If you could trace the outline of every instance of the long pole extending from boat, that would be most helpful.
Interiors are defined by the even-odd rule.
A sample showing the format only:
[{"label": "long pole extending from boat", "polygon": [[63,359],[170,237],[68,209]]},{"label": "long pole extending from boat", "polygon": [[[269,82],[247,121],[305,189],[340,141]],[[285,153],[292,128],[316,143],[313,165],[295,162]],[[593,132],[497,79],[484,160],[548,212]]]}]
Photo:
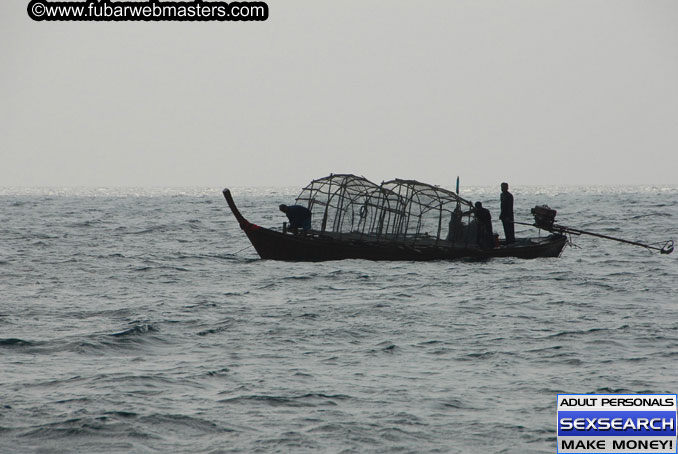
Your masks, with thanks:
[{"label": "long pole extending from boat", "polygon": [[644,247],[648,249],[659,251],[662,254],[669,254],[673,252],[674,247],[673,240],[668,240],[660,247],[653,245],[623,239],[601,234],[591,232],[559,225],[554,225],[552,229],[561,233],[569,233],[579,235],[587,235],[612,240],[623,243]]},{"label": "long pole extending from boat", "polygon": [[674,244],[673,240],[666,241],[661,247],[653,244],[646,244],[634,241],[627,240],[615,237],[582,230],[560,225],[554,224],[549,228],[535,224],[530,224],[519,222],[514,222],[514,224],[528,225],[531,226],[544,229],[556,233],[564,233],[578,235],[587,235],[611,240],[619,242],[643,247],[652,250],[658,251],[662,254],[671,254],[674,249]]}]

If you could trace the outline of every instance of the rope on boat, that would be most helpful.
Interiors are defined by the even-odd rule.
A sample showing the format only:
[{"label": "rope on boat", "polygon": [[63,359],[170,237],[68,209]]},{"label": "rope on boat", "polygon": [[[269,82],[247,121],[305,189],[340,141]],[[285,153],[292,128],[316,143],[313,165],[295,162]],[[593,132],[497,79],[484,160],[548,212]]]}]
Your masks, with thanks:
[{"label": "rope on boat", "polygon": [[250,244],[244,248],[234,253],[229,253],[229,255],[236,255],[252,247],[254,247]]}]

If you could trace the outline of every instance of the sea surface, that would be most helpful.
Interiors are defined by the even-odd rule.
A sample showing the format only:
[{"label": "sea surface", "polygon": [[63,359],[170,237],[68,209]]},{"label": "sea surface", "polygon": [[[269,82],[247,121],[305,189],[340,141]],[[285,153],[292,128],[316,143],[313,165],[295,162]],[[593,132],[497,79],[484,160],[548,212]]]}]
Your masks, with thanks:
[{"label": "sea surface", "polygon": [[[678,385],[678,253],[663,256],[637,247],[589,237],[576,237],[560,258],[416,263],[349,260],[320,263],[290,263],[260,260],[230,213],[219,188],[149,189],[74,188],[0,189],[0,453],[359,453],[544,453],[556,451],[556,393],[677,393]],[[654,241],[678,238],[678,186],[630,187],[514,187],[517,221],[530,222],[529,208],[545,203],[558,210],[559,223],[631,240]],[[279,228],[284,220],[276,205],[293,201],[298,188],[231,188],[237,203],[251,222]],[[461,194],[490,208],[498,230],[499,188],[469,188]],[[538,233],[522,227],[517,234]]]}]

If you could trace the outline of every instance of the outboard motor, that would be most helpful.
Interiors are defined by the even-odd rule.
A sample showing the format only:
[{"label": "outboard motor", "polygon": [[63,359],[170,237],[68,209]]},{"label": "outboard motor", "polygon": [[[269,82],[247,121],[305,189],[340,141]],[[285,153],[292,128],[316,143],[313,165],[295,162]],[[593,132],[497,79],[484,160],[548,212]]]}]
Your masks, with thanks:
[{"label": "outboard motor", "polygon": [[531,211],[534,217],[535,222],[535,226],[542,229],[550,231],[553,229],[555,218],[557,211],[545,205],[540,206],[535,206]]}]

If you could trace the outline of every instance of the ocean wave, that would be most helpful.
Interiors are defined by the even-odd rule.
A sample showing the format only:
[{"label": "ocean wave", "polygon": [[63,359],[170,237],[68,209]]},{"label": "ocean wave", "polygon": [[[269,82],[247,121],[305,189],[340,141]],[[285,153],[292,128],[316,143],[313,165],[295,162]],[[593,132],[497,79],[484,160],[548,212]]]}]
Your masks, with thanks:
[{"label": "ocean wave", "polygon": [[229,330],[232,329],[231,323],[229,321],[226,325],[208,329],[200,331],[196,334],[199,336],[206,336],[214,334],[218,334]]},{"label": "ocean wave", "polygon": [[35,344],[32,342],[17,338],[6,338],[4,339],[0,339],[0,347],[23,347],[32,346]]},{"label": "ocean wave", "polygon": [[151,333],[158,332],[159,330],[155,325],[151,324],[140,324],[132,327],[128,329],[123,331],[110,334],[110,336],[115,337],[121,337],[136,336],[145,335]]},{"label": "ocean wave", "polygon": [[264,395],[248,395],[235,397],[219,400],[219,403],[227,404],[231,405],[236,404],[250,405],[255,403],[259,403],[276,407],[278,406],[291,407],[306,407],[329,406],[337,406],[336,400],[344,401],[352,398],[349,395],[337,394],[309,393],[304,395],[292,396]]}]

